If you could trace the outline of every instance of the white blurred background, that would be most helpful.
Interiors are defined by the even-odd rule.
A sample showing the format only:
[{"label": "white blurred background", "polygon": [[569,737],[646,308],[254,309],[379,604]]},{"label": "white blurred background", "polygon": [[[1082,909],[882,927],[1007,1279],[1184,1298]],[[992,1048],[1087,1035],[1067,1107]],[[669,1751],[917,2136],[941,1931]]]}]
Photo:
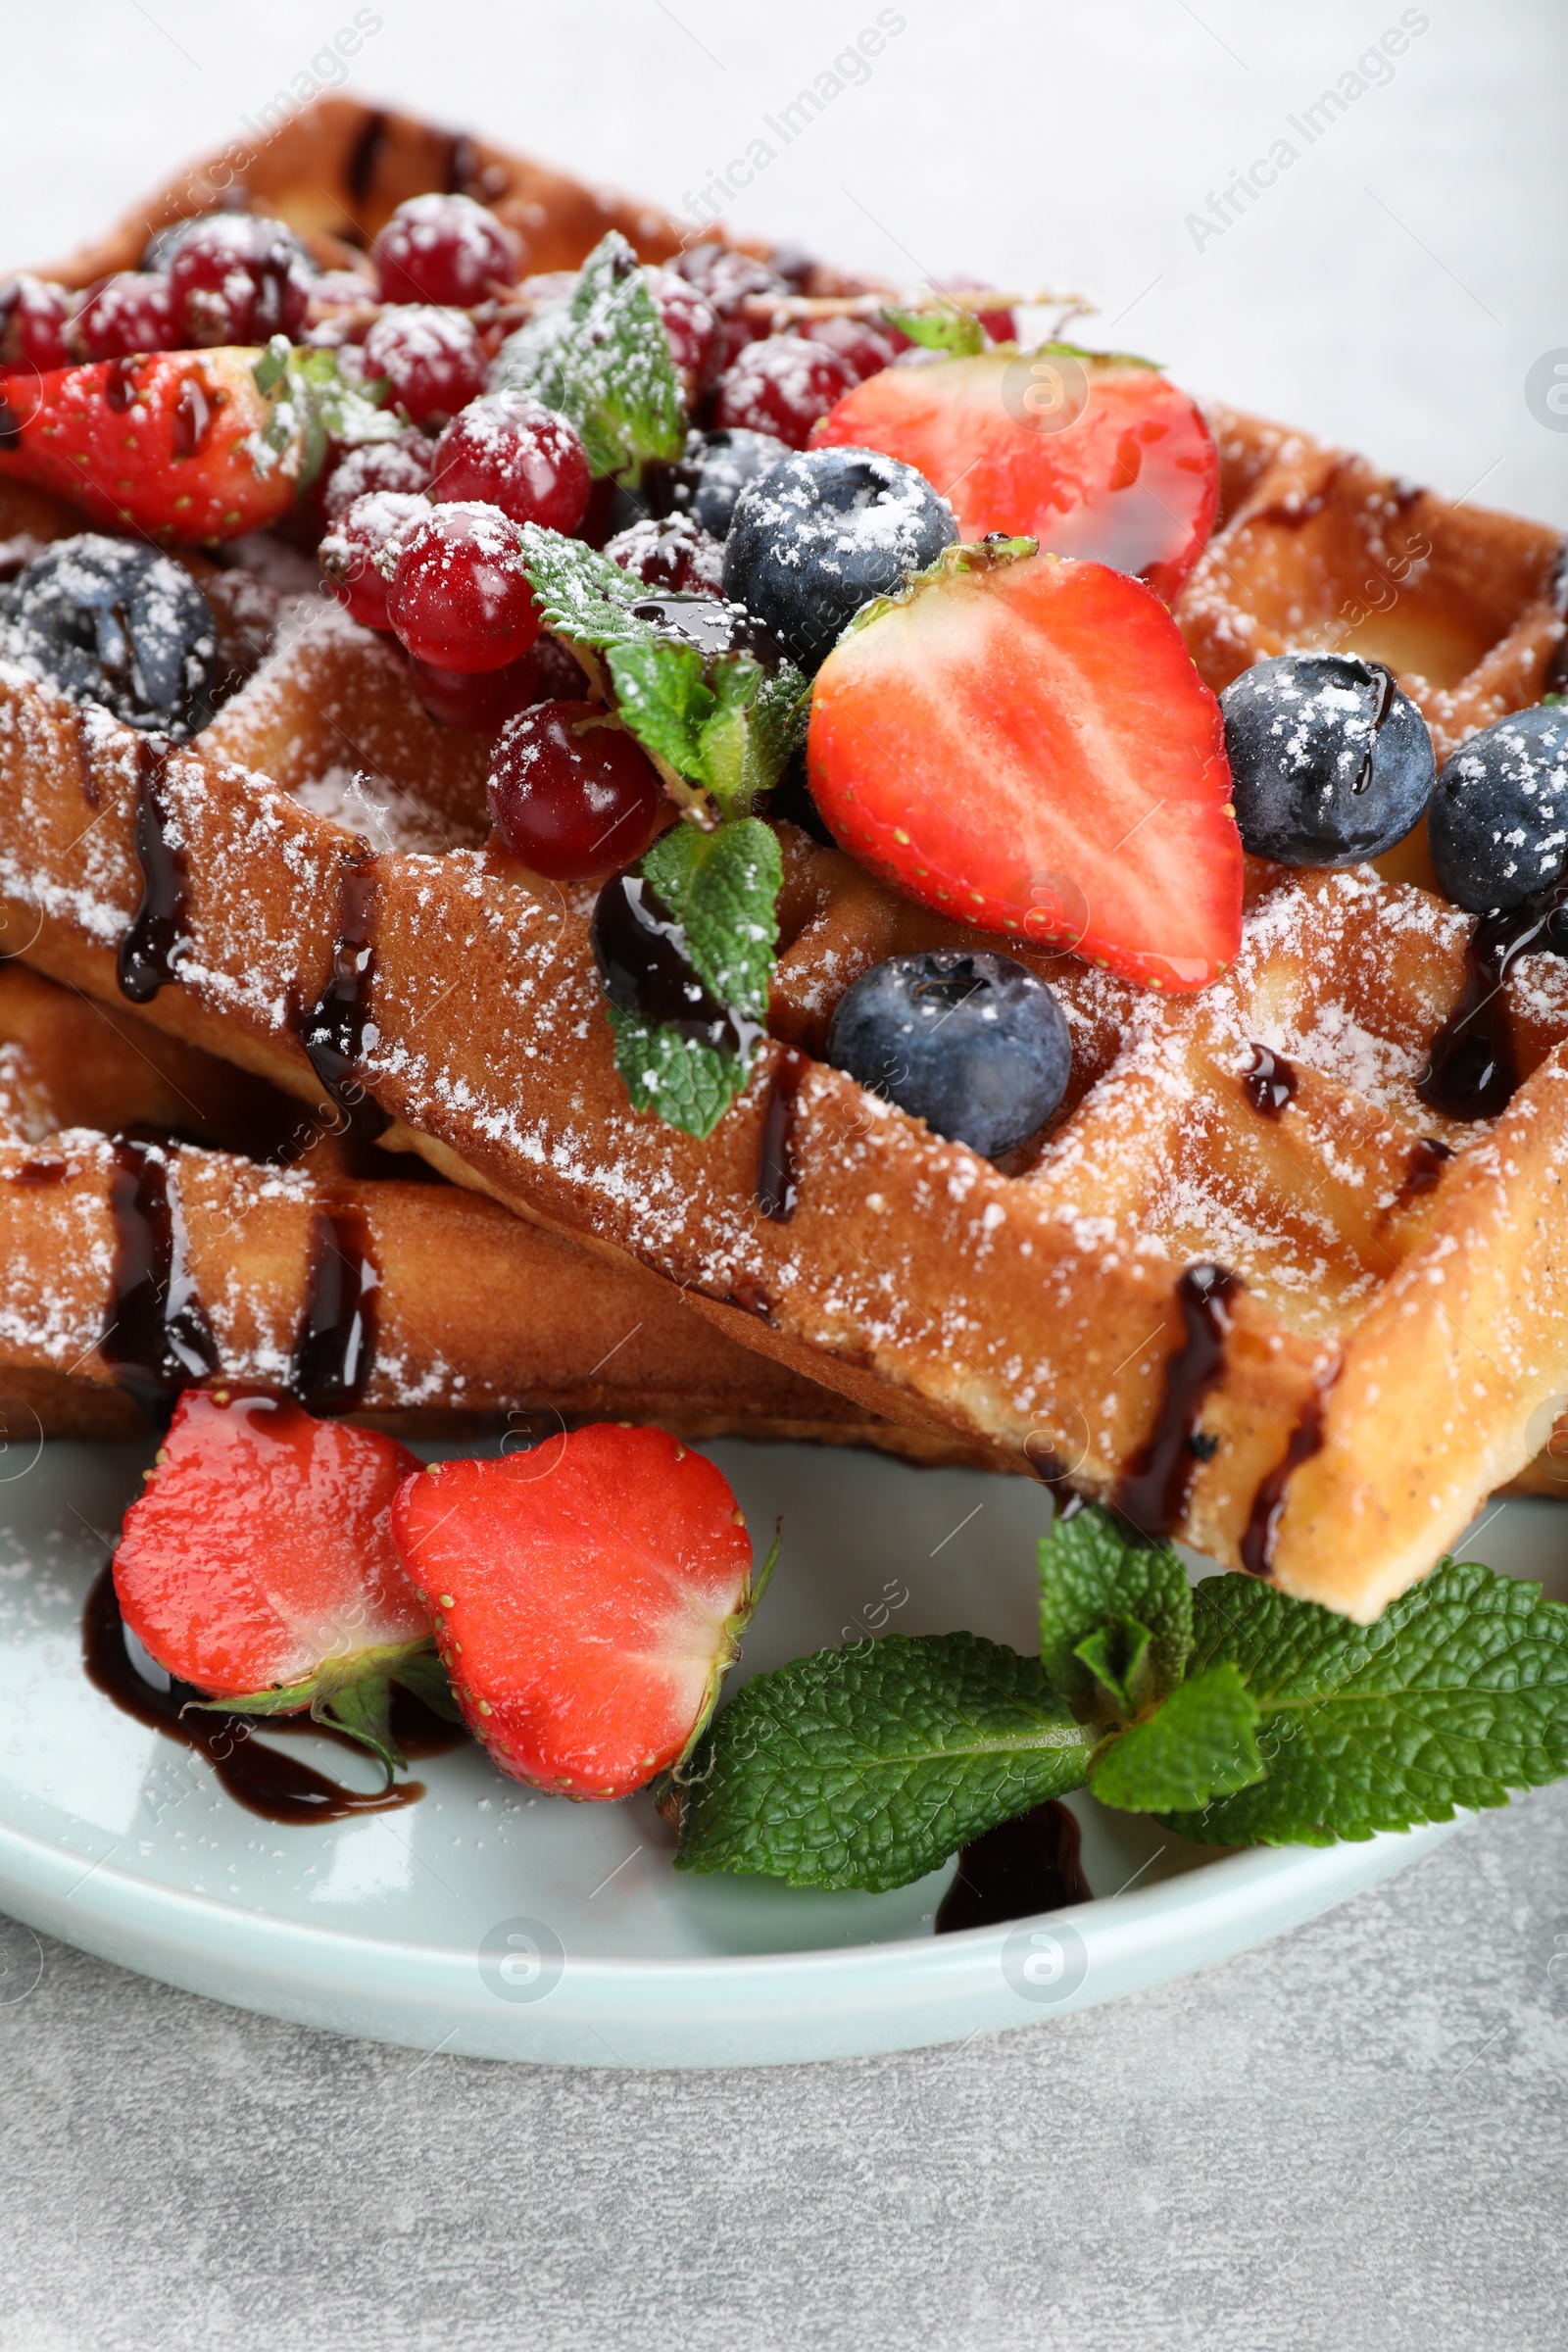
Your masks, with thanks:
[{"label": "white blurred background", "polygon": [[[1101,305],[1083,338],[1153,354],[1184,383],[1340,440],[1446,492],[1568,524],[1568,400],[1556,414],[1526,380],[1560,351],[1568,384],[1568,10],[1561,0],[1316,0],[1310,9],[1248,0],[899,0],[883,52],[786,145],[767,125],[879,17],[879,1],[601,0],[590,6],[494,0],[271,0],[245,8],[195,0],[75,0],[53,12],[9,0],[0,118],[3,266],[45,262],[99,226],[191,154],[245,135],[245,117],[343,72],[327,45],[341,25],[371,23],[349,86],[685,211],[710,176],[759,138],[775,151],[725,215],[733,227],[786,238],[839,262],[907,278],[972,271],[997,281],[1083,288]],[[1253,196],[1223,197],[1261,159]]]}]

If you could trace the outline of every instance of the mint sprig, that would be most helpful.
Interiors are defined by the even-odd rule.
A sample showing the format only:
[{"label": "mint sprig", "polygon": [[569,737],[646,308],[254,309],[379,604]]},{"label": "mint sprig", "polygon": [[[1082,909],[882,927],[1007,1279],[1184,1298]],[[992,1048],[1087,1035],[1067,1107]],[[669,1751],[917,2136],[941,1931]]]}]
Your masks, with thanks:
[{"label": "mint sprig", "polygon": [[613,474],[633,486],[649,460],[678,460],[684,446],[686,423],[670,344],[632,246],[618,231],[611,230],[587,257],[568,302],[529,321],[503,344],[491,380],[495,388],[528,392],[570,420],[582,437],[595,479]]},{"label": "mint sprig", "polygon": [[1495,1575],[1481,1564],[1445,1561],[1367,1628],[1241,1577],[1212,1577],[1195,1592],[1194,1669],[1232,1667],[1242,1676],[1257,1709],[1257,1740],[1267,1777],[1198,1811],[1172,1809],[1167,1825],[1197,1840],[1227,1843],[1327,1843],[1451,1818],[1454,1809],[1500,1806],[1514,1789],[1543,1785],[1568,1774],[1568,1607],[1545,1598],[1538,1586]]},{"label": "mint sprig", "polygon": [[760,1872],[806,1887],[887,1889],[922,1876],[983,1831],[1081,1784],[1095,1740],[1049,1686],[1038,1662],[971,1634],[930,1638],[897,1637],[819,1654],[752,1681],[727,1707],[683,1773],[685,1811],[677,1867],[688,1870]]},{"label": "mint sprig", "polygon": [[715,599],[659,597],[604,555],[532,522],[521,527],[520,560],[541,609],[545,629],[601,662],[620,716],[656,761],[676,799],[725,818],[751,815],[759,797],[775,786],[804,730],[809,696],[808,679],[787,661],[772,670],[743,646],[707,655],[677,628],[635,613],[639,603],[712,612]]},{"label": "mint sprig", "polygon": [[1172,1546],[1129,1544],[1109,1514],[1092,1507],[1059,1525],[1042,1548],[1042,1657],[1031,1660],[966,1634],[866,1643],[803,1659],[753,1684],[714,1721],[686,1792],[679,1866],[759,1872],[812,1886],[882,1887],[902,1884],[1003,1821],[1085,1783],[1103,1803],[1155,1815],[1194,1840],[1224,1843],[1322,1843],[1451,1818],[1455,1808],[1503,1804],[1512,1791],[1568,1776],[1568,1607],[1478,1564],[1445,1562],[1367,1629],[1239,1575],[1214,1575],[1191,1591]]},{"label": "mint sprig", "polygon": [[744,816],[707,832],[689,823],[666,831],[646,855],[638,871],[680,931],[686,961],[714,1004],[732,1014],[733,1047],[723,1049],[619,1006],[610,1005],[617,1068],[635,1108],[656,1110],[669,1123],[699,1138],[706,1137],[744,1087],[762,1029],[777,939],[776,902],[783,875],[777,837],[762,820]]},{"label": "mint sprig", "polygon": [[1057,1523],[1039,1547],[1042,1664],[1052,1681],[1083,1719],[1130,1720],[1170,1695],[1181,1681],[1193,1641],[1193,1591],[1180,1561],[1169,1545],[1152,1546],[1129,1538],[1110,1513],[1087,1508]]}]

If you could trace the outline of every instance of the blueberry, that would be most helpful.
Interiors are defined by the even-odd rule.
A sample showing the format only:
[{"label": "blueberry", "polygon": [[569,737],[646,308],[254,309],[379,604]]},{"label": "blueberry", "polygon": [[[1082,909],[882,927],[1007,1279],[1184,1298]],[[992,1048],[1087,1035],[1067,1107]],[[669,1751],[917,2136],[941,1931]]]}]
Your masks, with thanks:
[{"label": "blueberry", "polygon": [[767,472],[791,454],[784,442],[767,433],[739,427],[690,433],[681,459],[672,464],[655,463],[647,466],[637,490],[617,490],[612,504],[606,537],[651,515],[657,519],[675,513],[688,514],[715,540],[727,537],[737,500],[748,483]]},{"label": "blueberry", "polygon": [[826,1057],[869,1089],[925,1120],[934,1133],[995,1158],[1038,1130],[1059,1103],[1071,1069],[1071,1045],[1065,1020],[1052,989],[1023,965],[996,953],[946,951],[892,957],[862,974],[842,999],[831,1025]]},{"label": "blueberry", "polygon": [[1438,778],[1428,814],[1428,837],[1436,877],[1446,896],[1459,906],[1478,912],[1510,909],[1560,877],[1568,860],[1568,707],[1538,706],[1505,718],[1471,738],[1449,759]]},{"label": "blueberry", "polygon": [[933,563],[958,533],[950,508],[918,471],[895,459],[865,450],[837,446],[793,454],[741,492],[726,545],[724,594],[758,613],[807,670],[818,667],[849,621],[867,600],[896,589],[906,575]]},{"label": "blueberry", "polygon": [[1402,839],[1419,819],[1433,790],[1436,758],[1421,714],[1383,666],[1343,655],[1296,653],[1257,663],[1236,679],[1221,697],[1237,821],[1245,849],[1255,856],[1297,866],[1345,866],[1375,857]]},{"label": "blueberry", "polygon": [[187,736],[210,718],[219,671],[217,628],[206,598],[189,574],[170,558],[141,543],[85,533],[55,542],[24,568],[13,585],[3,635],[4,652],[76,700],[103,704],[127,725]]}]

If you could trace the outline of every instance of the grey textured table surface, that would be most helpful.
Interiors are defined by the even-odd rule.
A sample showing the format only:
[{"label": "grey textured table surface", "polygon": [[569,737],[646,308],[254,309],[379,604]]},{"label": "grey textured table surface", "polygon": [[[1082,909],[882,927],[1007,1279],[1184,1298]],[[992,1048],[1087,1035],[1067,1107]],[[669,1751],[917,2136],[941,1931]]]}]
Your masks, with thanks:
[{"label": "grey textured table surface", "polygon": [[[203,2003],[49,1945],[33,1991],[0,2011],[0,2352],[267,2352],[307,2341],[341,2352],[491,2347],[1053,2347],[1257,2352],[1545,2352],[1566,2342],[1564,2110],[1568,2055],[1568,1788],[1474,1825],[1418,1870],[1290,1937],[1183,1984],[962,2048],[789,2072],[680,2077],[531,2072],[347,2043]],[[1091,285],[1103,299],[1098,332],[1158,352],[1186,381],[1343,438],[1448,491],[1568,522],[1568,438],[1526,398],[1530,368],[1568,340],[1562,106],[1568,24],[1558,0],[1458,0],[1418,11],[1339,0],[1288,12],[1271,0],[906,2],[883,60],[737,202],[732,218],[878,270],[977,269]],[[360,85],[678,205],[878,13],[838,0],[801,0],[788,12],[720,0],[605,0],[587,17],[567,8],[383,0],[356,70]],[[11,258],[35,258],[87,233],[182,153],[232,138],[278,91],[321,75],[348,0],[272,0],[266,12],[215,12],[209,0],[78,0],[68,18],[11,10],[0,107],[0,195]],[[1255,203],[1210,204],[1391,28],[1424,24]]]},{"label": "grey textured table surface", "polygon": [[1036,2347],[1074,2352],[1551,2352],[1565,2342],[1563,2223],[1568,2214],[1568,1788],[1476,1823],[1414,1871],[1317,1923],[1211,1972],[1138,1998],[956,2048],[795,2070],[644,2076],[510,2068],[347,2042],[239,2015],[48,1945],[35,1990],[0,2014],[2,2352],[280,2352],[308,2341],[342,2352],[590,2346],[619,2352],[730,2352],[732,2347]]}]

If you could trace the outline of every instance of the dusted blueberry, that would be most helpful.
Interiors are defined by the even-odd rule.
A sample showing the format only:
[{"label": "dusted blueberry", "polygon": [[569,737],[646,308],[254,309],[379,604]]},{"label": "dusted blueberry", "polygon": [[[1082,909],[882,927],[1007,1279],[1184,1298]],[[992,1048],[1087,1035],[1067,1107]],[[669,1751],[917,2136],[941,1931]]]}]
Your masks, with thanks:
[{"label": "dusted blueberry", "polygon": [[1468,740],[1448,760],[1439,776],[1428,813],[1428,837],[1436,877],[1446,896],[1457,906],[1478,912],[1511,909],[1560,876],[1568,859],[1568,707],[1538,706],[1501,720]]},{"label": "dusted blueberry", "polygon": [[729,530],[736,502],[747,484],[769,471],[790,453],[785,443],[766,433],[741,427],[690,433],[681,459],[671,464],[654,463],[647,466],[637,489],[616,489],[609,511],[607,536],[612,536],[646,518],[661,519],[672,514],[688,515],[712,538],[723,541]]},{"label": "dusted blueberry", "polygon": [[996,1158],[1036,1131],[1059,1104],[1071,1069],[1071,1046],[1066,1023],[1052,989],[1023,964],[994,953],[944,951],[892,957],[862,974],[842,1000],[831,1025],[826,1057],[865,1086],[924,1120],[934,1133]]},{"label": "dusted blueberry", "polygon": [[177,563],[145,544],[93,533],[56,541],[21,572],[11,591],[2,643],[10,656],[76,700],[101,703],[127,725],[182,736],[207,723],[219,671],[219,649],[213,612],[198,585]]},{"label": "dusted blueberry", "polygon": [[1431,796],[1436,768],[1431,739],[1420,713],[1384,666],[1343,655],[1297,653],[1260,662],[1239,675],[1221,698],[1237,822],[1245,849],[1254,856],[1297,866],[1344,866],[1376,857],[1403,838],[1419,819]]},{"label": "dusted blueberry", "polygon": [[951,510],[920,472],[893,457],[848,447],[808,450],[789,457],[741,492],[726,544],[724,594],[760,615],[804,669],[815,671],[853,616],[868,600],[896,590],[906,576],[929,565],[958,534]]}]

